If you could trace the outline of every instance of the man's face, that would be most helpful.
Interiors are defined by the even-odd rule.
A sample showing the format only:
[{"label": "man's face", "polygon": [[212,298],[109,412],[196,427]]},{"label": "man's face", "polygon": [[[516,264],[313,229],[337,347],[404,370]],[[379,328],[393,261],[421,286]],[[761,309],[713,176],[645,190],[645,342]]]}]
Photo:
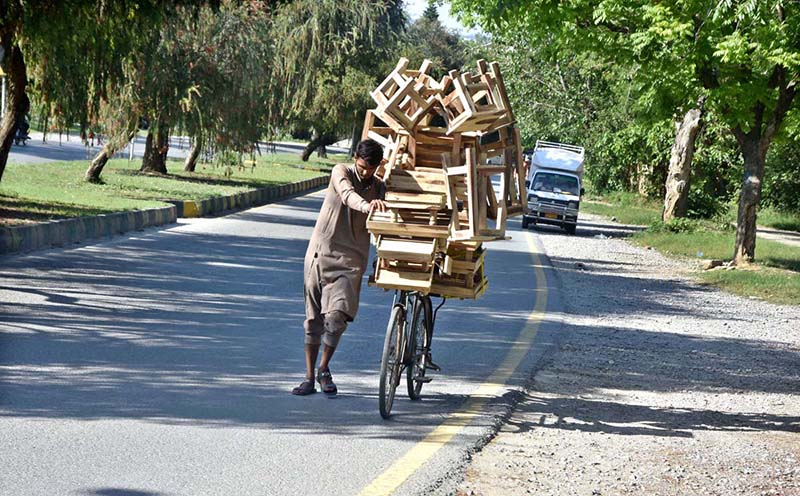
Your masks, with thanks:
[{"label": "man's face", "polygon": [[373,177],[377,168],[375,167],[370,167],[368,163],[362,158],[356,157],[355,162],[357,172],[360,179],[363,180]]}]

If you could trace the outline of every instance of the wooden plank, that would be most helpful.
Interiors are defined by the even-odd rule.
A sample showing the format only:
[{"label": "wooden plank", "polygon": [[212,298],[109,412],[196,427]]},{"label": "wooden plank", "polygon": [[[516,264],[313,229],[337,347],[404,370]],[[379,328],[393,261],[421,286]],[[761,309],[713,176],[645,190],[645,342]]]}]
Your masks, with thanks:
[{"label": "wooden plank", "polygon": [[367,222],[367,227],[370,232],[374,234],[380,234],[436,238],[447,238],[449,235],[449,225],[432,225],[413,224],[398,222],[386,222],[373,220]]},{"label": "wooden plank", "polygon": [[397,210],[414,210],[437,211],[444,209],[441,205],[437,205],[425,203],[406,202],[398,201],[385,201],[387,208]]},{"label": "wooden plank", "polygon": [[396,191],[386,191],[385,200],[389,202],[413,203],[440,208],[444,208],[445,204],[445,197],[443,194],[435,193],[412,193]]},{"label": "wooden plank", "polygon": [[390,267],[391,268],[381,268],[378,273],[375,279],[376,286],[387,289],[415,290],[427,293],[430,289],[432,277],[432,272],[401,271]]},{"label": "wooden plank", "polygon": [[434,241],[403,240],[399,239],[383,238],[380,243],[377,249],[378,256],[385,259],[408,261],[408,262],[431,263],[433,259],[435,245]]},{"label": "wooden plank", "polygon": [[443,297],[448,298],[473,299],[477,299],[485,292],[488,287],[488,280],[484,277],[480,284],[477,285],[471,289],[442,283],[437,281],[433,282],[430,287],[430,293],[437,294]]}]

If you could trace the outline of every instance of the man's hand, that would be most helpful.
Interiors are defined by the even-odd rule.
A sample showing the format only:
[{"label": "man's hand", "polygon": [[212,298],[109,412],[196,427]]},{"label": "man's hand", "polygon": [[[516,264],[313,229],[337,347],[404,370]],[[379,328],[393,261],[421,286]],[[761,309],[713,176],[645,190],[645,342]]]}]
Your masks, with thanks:
[{"label": "man's hand", "polygon": [[374,211],[385,212],[386,210],[386,205],[384,201],[379,199],[374,199],[369,202],[369,213],[372,213]]}]

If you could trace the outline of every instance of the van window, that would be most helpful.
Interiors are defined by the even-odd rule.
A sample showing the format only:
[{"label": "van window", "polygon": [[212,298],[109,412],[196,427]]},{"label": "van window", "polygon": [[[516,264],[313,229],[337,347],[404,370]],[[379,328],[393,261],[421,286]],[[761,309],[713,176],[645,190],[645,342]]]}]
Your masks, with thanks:
[{"label": "van window", "polygon": [[532,189],[538,191],[560,193],[579,196],[579,187],[577,178],[548,172],[537,172],[534,176]]}]

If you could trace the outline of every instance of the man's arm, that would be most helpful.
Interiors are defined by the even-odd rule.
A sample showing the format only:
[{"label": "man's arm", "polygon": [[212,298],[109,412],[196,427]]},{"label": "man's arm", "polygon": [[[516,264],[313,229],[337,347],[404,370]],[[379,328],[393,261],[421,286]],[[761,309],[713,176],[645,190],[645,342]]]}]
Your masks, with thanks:
[{"label": "man's arm", "polygon": [[335,190],[342,200],[345,205],[354,210],[364,213],[368,213],[372,210],[376,210],[383,211],[385,208],[381,200],[374,200],[371,202],[366,201],[363,197],[356,192],[352,183],[346,173],[345,167],[336,166],[332,172],[332,183]]}]

